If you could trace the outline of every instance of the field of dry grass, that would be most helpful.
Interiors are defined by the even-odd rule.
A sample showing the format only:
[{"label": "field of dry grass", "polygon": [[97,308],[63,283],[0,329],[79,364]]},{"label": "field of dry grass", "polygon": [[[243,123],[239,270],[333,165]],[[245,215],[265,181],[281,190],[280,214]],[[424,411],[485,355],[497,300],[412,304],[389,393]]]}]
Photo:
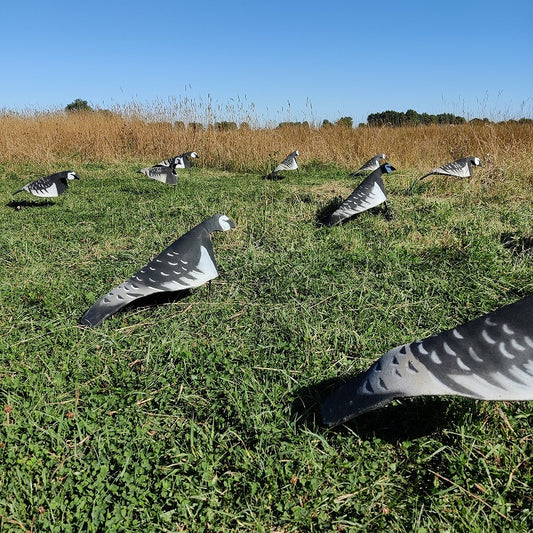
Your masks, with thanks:
[{"label": "field of dry grass", "polygon": [[0,156],[4,164],[41,163],[44,171],[54,170],[59,162],[71,166],[95,161],[111,163],[129,161],[149,164],[184,151],[196,150],[202,158],[196,163],[204,168],[243,172],[262,172],[268,169],[272,160],[278,161],[297,148],[300,152],[300,165],[329,165],[353,170],[374,154],[385,152],[390,162],[399,168],[422,172],[451,160],[469,155],[479,156],[485,165],[481,175],[490,180],[504,180],[507,174],[518,174],[528,181],[533,180],[533,125],[514,121],[498,123],[405,127],[401,128],[379,127],[346,128],[341,126],[329,127],[314,127],[294,126],[263,128],[241,128],[229,131],[220,131],[214,128],[173,127],[167,122],[154,122],[122,114],[101,112],[75,113],[52,112],[23,114],[4,113],[0,118]]}]

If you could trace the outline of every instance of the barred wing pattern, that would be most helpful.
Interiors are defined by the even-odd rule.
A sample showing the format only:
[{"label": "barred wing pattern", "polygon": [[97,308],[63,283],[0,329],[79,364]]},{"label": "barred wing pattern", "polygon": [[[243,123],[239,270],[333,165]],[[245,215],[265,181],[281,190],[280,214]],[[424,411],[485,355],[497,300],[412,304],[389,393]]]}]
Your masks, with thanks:
[{"label": "barred wing pattern", "polygon": [[458,327],[426,339],[394,348],[381,357],[373,366],[337,389],[322,405],[323,421],[329,425],[336,425],[366,412],[382,407],[397,398],[430,395],[455,395],[486,400],[533,400],[533,295]]},{"label": "barred wing pattern", "polygon": [[387,200],[385,189],[382,177],[383,173],[389,173],[396,169],[388,164],[382,165],[366,178],[339,207],[324,221],[324,225],[335,226],[357,214],[377,206],[383,203]]},{"label": "barred wing pattern", "polygon": [[298,168],[296,157],[299,156],[299,151],[297,150],[290,154],[274,169],[273,173],[275,173],[286,170],[297,170]]},{"label": "barred wing pattern", "polygon": [[371,172],[375,170],[380,167],[381,161],[386,159],[385,153],[376,155],[369,160],[361,166],[358,170],[351,174],[351,176],[355,176],[360,173],[369,171]]},{"label": "barred wing pattern", "polygon": [[193,152],[187,152],[182,154],[160,162],[155,166],[160,166],[171,167],[174,169],[178,168],[179,169],[192,168],[191,160],[199,157],[196,152],[192,151]]},{"label": "barred wing pattern", "polygon": [[200,286],[217,277],[218,273],[210,236],[211,231],[226,231],[236,226],[226,215],[215,215],[194,228],[174,242],[137,273],[102,297],[80,318],[80,324],[89,327],[94,327],[123,307],[136,300],[156,293],[180,291]]},{"label": "barred wing pattern", "polygon": [[482,166],[478,157],[466,157],[436,168],[427,174],[421,177],[420,180],[421,180],[430,175],[435,174],[445,175],[463,178],[470,178],[472,174],[472,166]]},{"label": "barred wing pattern", "polygon": [[172,166],[157,165],[152,167],[142,169],[137,172],[145,174],[148,178],[170,185],[177,185],[177,174]]},{"label": "barred wing pattern", "polygon": [[68,180],[80,178],[72,171],[62,171],[36,180],[27,184],[12,194],[17,194],[23,191],[29,192],[31,194],[36,197],[49,198],[57,197],[65,192],[68,187]]}]

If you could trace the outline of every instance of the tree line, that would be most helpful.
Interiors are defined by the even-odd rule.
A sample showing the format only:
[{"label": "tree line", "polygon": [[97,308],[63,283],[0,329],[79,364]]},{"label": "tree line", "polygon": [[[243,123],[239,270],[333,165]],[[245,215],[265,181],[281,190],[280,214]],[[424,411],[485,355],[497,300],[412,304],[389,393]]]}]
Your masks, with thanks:
[{"label": "tree line", "polygon": [[[397,127],[436,124],[440,125],[447,124],[483,123],[492,123],[488,118],[473,118],[468,121],[463,117],[448,113],[435,114],[419,113],[412,108],[404,112],[389,110],[368,115],[366,123],[360,123],[358,127],[373,126],[386,126]],[[245,122],[238,126],[236,122],[230,121],[220,121],[206,127],[221,131],[229,131],[239,129],[250,129],[250,125]],[[77,99],[65,107],[65,112],[90,112],[94,111],[86,100]],[[333,122],[324,119],[320,127],[339,127],[354,128],[353,119],[349,116],[344,116]],[[295,127],[311,128],[309,121],[298,122],[280,122],[276,128]],[[180,129],[191,128],[195,130],[201,130],[205,127],[200,123],[193,122],[186,126],[183,122],[179,121],[171,125]],[[516,121],[511,120],[505,122],[533,123],[533,118],[522,118]],[[110,113],[107,109],[102,111]]]}]

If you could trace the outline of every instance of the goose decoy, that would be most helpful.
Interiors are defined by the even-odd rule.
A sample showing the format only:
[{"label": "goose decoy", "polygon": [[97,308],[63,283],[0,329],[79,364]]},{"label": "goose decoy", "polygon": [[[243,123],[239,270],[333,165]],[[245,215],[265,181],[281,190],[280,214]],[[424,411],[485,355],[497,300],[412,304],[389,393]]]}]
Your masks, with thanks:
[{"label": "goose decoy", "polygon": [[224,214],[218,214],[209,218],[178,239],[133,276],[109,292],[96,302],[81,318],[78,322],[83,326],[94,327],[123,307],[135,300],[157,293],[178,291],[198,287],[217,277],[218,275],[210,234],[214,231],[226,231],[235,227],[235,223]]},{"label": "goose decoy", "polygon": [[299,176],[299,169],[296,157],[300,155],[299,151],[295,150],[290,154],[269,174],[265,176],[264,175],[264,179],[269,179],[273,180],[282,179],[282,176],[277,175],[279,172],[289,170],[297,170]]},{"label": "goose decoy", "polygon": [[473,166],[482,166],[480,159],[477,157],[466,157],[436,168],[419,179],[421,180],[433,174],[452,176],[457,177],[470,178],[472,174],[472,170]]},{"label": "goose decoy", "polygon": [[13,195],[26,191],[37,197],[57,197],[62,194],[68,189],[68,180],[80,179],[74,171],[67,170],[44,177],[40,178],[25,185],[25,186],[13,193]]},{"label": "goose decoy", "polygon": [[381,166],[381,160],[386,160],[386,155],[383,153],[374,156],[360,167],[357,171],[353,172],[350,176],[355,176],[361,173],[369,171],[371,172],[375,170]]},{"label": "goose decoy", "polygon": [[177,185],[177,174],[175,169],[175,165],[165,165],[159,164],[151,167],[144,168],[137,171],[139,173],[145,174],[148,178],[170,185]]},{"label": "goose decoy", "polygon": [[192,159],[200,158],[196,151],[190,151],[192,152],[187,152],[180,155],[160,162],[157,166],[165,166],[181,169],[189,168],[189,176],[192,172]]},{"label": "goose decoy", "polygon": [[384,203],[386,204],[387,197],[386,196],[382,175],[396,170],[391,164],[383,164],[363,180],[360,184],[344,202],[327,218],[322,222],[326,225],[331,226],[337,225],[357,214]]},{"label": "goose decoy", "polygon": [[373,366],[341,386],[325,400],[321,408],[323,420],[327,425],[337,425],[366,412],[383,407],[396,398],[432,395],[453,395],[485,400],[505,400],[512,401],[533,400],[533,295],[525,298],[465,324],[431,337],[394,348],[382,356]]}]

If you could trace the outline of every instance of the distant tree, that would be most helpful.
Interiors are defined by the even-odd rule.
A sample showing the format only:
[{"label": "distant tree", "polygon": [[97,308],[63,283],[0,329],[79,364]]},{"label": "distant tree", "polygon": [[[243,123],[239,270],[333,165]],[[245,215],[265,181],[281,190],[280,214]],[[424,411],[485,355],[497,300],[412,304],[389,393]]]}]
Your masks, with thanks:
[{"label": "distant tree", "polygon": [[412,109],[408,109],[405,113],[390,110],[379,113],[370,114],[367,118],[367,122],[369,126],[389,126],[398,127],[406,125],[410,126],[434,124],[461,124],[466,122],[464,118],[450,113],[446,113],[435,115],[424,113],[421,114]]},{"label": "distant tree", "polygon": [[190,122],[188,125],[188,129],[190,129],[193,131],[202,131],[205,129],[203,125],[200,123],[194,122]]},{"label": "distant tree", "polygon": [[329,121],[330,120],[324,119],[321,125],[321,127],[330,127],[334,125]]},{"label": "distant tree", "polygon": [[65,107],[65,111],[70,112],[74,112],[85,111],[83,112],[93,111],[93,109],[89,106],[87,101],[79,98],[69,104]]},{"label": "distant tree", "polygon": [[219,122],[215,122],[215,129],[219,131],[226,131],[235,130],[237,129],[237,125],[235,122],[225,121],[221,121]]},{"label": "distant tree", "polygon": [[296,122],[288,121],[286,122],[282,122],[278,124],[277,128],[294,127],[303,127],[309,129],[309,124],[307,121],[301,122]]},{"label": "distant tree", "polygon": [[411,125],[416,125],[420,123],[421,119],[419,113],[412,109],[408,109],[405,114],[406,121]]},{"label": "distant tree", "polygon": [[347,127],[348,128],[352,128],[353,126],[353,121],[352,117],[346,116],[338,119],[335,124],[339,126]]}]

